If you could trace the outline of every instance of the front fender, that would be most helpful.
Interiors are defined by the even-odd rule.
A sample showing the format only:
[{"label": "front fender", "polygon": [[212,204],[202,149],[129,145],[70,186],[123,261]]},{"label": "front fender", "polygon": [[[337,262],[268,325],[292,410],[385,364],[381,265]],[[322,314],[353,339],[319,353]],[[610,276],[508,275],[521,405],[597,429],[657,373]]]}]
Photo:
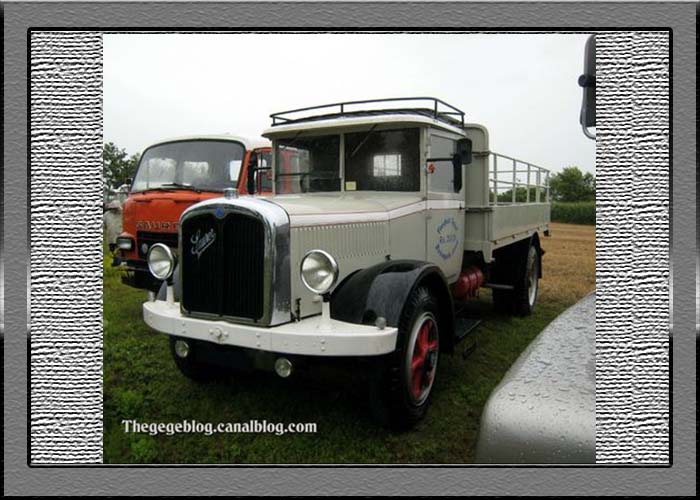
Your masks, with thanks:
[{"label": "front fender", "polygon": [[433,264],[420,261],[406,260],[387,261],[353,273],[337,286],[331,296],[331,318],[355,324],[374,324],[378,317],[385,317],[387,326],[398,327],[403,309],[411,293],[419,286],[427,286],[434,295],[440,309],[440,329],[447,334],[443,338],[450,341],[440,343],[449,351],[454,334],[454,313],[452,300],[447,283],[440,269]]}]

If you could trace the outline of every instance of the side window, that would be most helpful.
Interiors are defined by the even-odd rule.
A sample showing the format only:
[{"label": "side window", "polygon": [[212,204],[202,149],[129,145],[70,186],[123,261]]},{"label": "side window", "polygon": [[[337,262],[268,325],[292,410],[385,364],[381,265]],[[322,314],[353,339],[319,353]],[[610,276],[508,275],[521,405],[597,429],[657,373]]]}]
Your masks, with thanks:
[{"label": "side window", "polygon": [[[272,192],[272,169],[262,170],[258,173],[259,182],[259,186],[258,188],[259,192]],[[259,154],[259,168],[267,168],[271,167],[271,153],[264,153]]]},{"label": "side window", "polygon": [[[453,165],[451,161],[437,161],[432,162],[435,167],[433,173],[429,175],[429,191],[444,193],[454,193],[454,185],[453,180],[454,176]],[[431,135],[431,148],[430,157],[435,158],[451,158],[455,152],[456,144],[455,140],[449,139],[436,135]]]}]

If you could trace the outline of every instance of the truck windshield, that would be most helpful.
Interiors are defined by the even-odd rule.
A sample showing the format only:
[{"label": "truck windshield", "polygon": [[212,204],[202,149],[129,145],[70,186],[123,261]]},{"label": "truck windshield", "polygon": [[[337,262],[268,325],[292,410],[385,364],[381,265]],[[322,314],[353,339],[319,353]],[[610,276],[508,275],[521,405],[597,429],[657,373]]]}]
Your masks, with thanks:
[{"label": "truck windshield", "polygon": [[155,146],[145,151],[140,161],[137,173],[132,184],[132,193],[156,189],[168,190],[175,189],[188,189],[206,191],[220,191],[228,187],[237,187],[239,175],[245,152],[244,146],[239,142],[208,140],[194,140],[168,143]]},{"label": "truck windshield", "polygon": [[371,130],[362,132],[345,134],[345,190],[372,191],[420,191],[420,173],[419,128],[388,130],[377,131]]},{"label": "truck windshield", "polygon": [[332,191],[340,191],[340,136],[336,135],[304,137],[294,137],[278,140],[275,153],[276,175],[276,193],[281,194]]}]

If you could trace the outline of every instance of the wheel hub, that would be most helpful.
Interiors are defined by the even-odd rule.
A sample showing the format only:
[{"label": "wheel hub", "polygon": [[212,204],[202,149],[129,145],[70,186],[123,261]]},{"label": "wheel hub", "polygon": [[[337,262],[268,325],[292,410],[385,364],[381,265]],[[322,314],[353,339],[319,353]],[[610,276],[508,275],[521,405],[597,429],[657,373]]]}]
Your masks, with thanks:
[{"label": "wheel hub", "polygon": [[411,397],[416,404],[421,404],[427,397],[431,390],[437,366],[439,343],[436,323],[432,315],[427,314],[417,323],[417,327],[414,330],[414,340],[411,353],[409,371],[410,393]]}]

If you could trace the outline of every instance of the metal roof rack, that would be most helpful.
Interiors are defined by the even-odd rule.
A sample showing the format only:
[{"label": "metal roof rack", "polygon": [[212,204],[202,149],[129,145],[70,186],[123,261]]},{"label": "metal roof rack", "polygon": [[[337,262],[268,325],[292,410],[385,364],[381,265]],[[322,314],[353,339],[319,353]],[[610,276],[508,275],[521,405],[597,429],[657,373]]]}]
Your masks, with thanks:
[{"label": "metal roof rack", "polygon": [[[369,116],[387,114],[417,114],[428,116],[454,126],[464,127],[464,119],[465,113],[459,109],[439,99],[431,97],[401,97],[399,98],[390,98],[342,102],[295,109],[271,114],[272,126],[308,121],[353,116]],[[429,101],[430,107],[385,108],[381,109],[363,109],[350,110],[346,108],[366,104],[405,102],[415,102],[417,101]],[[298,117],[290,116],[306,112],[333,108],[338,107],[339,111]]]}]

